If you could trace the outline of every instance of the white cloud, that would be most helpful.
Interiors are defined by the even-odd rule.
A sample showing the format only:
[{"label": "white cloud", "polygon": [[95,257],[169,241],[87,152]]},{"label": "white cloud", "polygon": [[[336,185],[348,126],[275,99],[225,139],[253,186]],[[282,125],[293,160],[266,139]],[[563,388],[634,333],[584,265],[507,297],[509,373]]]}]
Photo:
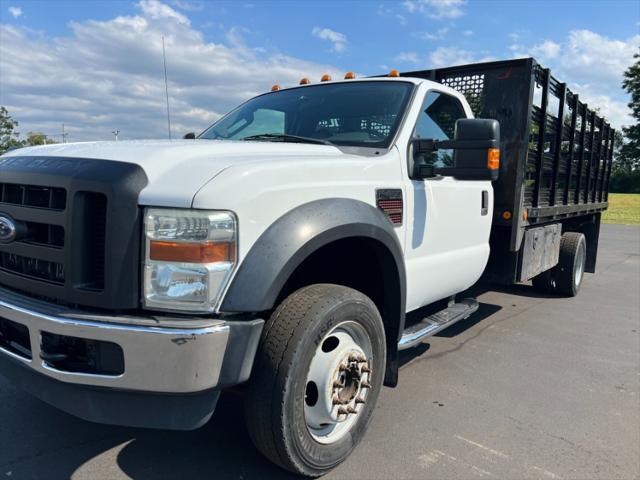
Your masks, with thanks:
[{"label": "white cloud", "polygon": [[9,13],[15,18],[22,16],[23,12],[21,8],[19,7],[13,6],[9,6],[8,9]]},{"label": "white cloud", "polygon": [[561,46],[557,43],[550,40],[546,40],[541,43],[533,46],[530,51],[533,56],[540,58],[553,59],[557,58],[560,53]]},{"label": "white cloud", "polygon": [[469,37],[469,36],[473,36],[474,34],[475,33],[471,30],[465,30],[461,33],[463,33],[463,35]]},{"label": "white cloud", "polygon": [[633,63],[633,56],[640,46],[640,34],[624,40],[612,39],[585,29],[570,31],[565,39],[558,43],[550,40],[546,40],[533,46],[528,46],[516,43],[509,47],[516,57],[533,56],[544,66],[550,68],[554,76],[561,81],[567,82],[572,90],[579,94],[581,100],[586,102],[592,107],[597,107],[616,128],[631,123],[630,111],[626,105],[628,100],[621,86],[624,71]]},{"label": "white cloud", "polygon": [[431,67],[440,67],[457,65],[470,63],[474,62],[474,57],[472,53],[466,50],[454,47],[439,47],[430,54],[429,58]]},{"label": "white cloud", "polygon": [[178,12],[169,6],[157,0],[141,0],[138,5],[145,16],[153,20],[174,20],[179,23],[185,25],[190,25],[190,22],[186,16]]},{"label": "white cloud", "polygon": [[414,52],[400,52],[394,59],[395,61],[405,63],[411,63],[416,64],[420,63],[420,61],[418,57],[418,54]]},{"label": "white cloud", "polygon": [[422,13],[433,19],[441,19],[456,18],[461,16],[465,13],[462,8],[466,3],[466,0],[405,0],[403,4],[405,8],[409,13],[413,13],[417,12]]},{"label": "white cloud", "polygon": [[322,28],[317,26],[312,29],[312,35],[322,40],[328,41],[332,43],[332,50],[336,52],[341,52],[345,50],[347,42],[347,37],[342,33],[332,30],[328,28]]},{"label": "white cloud", "polygon": [[419,32],[415,34],[418,38],[425,40],[438,40],[443,39],[445,35],[449,32],[449,28],[445,27],[438,29],[434,32]]},{"label": "white cloud", "polygon": [[201,1],[181,0],[170,0],[170,4],[175,7],[187,11],[202,11],[205,5]]},{"label": "white cloud", "polygon": [[137,14],[117,17],[106,21],[87,21],[70,23],[71,34],[60,37],[46,37],[26,29],[8,25],[0,25],[0,70],[2,74],[0,102],[20,124],[20,132],[39,131],[53,135],[59,132],[63,123],[71,141],[105,139],[113,139],[112,130],[121,130],[120,139],[166,137],[166,126],[161,36],[165,36],[173,130],[175,137],[190,131],[201,131],[211,122],[243,101],[259,93],[268,91],[272,84],[295,85],[302,76],[319,79],[325,71],[338,78],[339,73],[335,68],[272,52],[258,53],[242,41],[242,30],[232,29],[225,43],[212,43],[205,40],[202,32],[193,28],[188,18],[167,5],[156,0],[139,2]]}]

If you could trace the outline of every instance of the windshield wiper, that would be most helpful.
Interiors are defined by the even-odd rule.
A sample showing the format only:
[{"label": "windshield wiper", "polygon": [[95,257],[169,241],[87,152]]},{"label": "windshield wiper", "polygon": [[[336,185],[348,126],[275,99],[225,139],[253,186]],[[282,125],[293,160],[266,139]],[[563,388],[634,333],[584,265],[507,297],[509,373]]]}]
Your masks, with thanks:
[{"label": "windshield wiper", "polygon": [[272,140],[285,142],[289,141],[303,143],[319,144],[330,145],[334,145],[333,143],[327,140],[308,137],[286,134],[258,134],[241,138],[241,140]]}]

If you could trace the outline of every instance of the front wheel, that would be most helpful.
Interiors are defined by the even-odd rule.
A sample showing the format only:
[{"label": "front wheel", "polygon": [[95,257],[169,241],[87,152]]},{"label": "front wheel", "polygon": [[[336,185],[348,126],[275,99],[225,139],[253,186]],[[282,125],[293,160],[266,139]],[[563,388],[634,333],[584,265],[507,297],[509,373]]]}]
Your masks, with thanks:
[{"label": "front wheel", "polygon": [[355,290],[337,285],[319,284],[303,288],[293,293],[280,304],[265,326],[246,397],[246,417],[249,433],[256,447],[273,462],[293,472],[309,476],[320,476],[344,461],[363,437],[370,421],[383,381],[386,356],[386,347],[383,323],[377,308],[369,298]]}]

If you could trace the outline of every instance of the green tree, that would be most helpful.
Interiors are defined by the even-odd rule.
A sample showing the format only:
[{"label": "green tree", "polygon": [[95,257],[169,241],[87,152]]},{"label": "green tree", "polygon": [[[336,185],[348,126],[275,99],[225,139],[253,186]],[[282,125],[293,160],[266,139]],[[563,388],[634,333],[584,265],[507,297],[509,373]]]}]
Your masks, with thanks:
[{"label": "green tree", "polygon": [[4,106],[0,106],[0,155],[11,149],[24,146],[23,142],[19,140],[19,133],[15,130],[18,126],[18,122],[13,119],[9,114],[7,110]]},{"label": "green tree", "polygon": [[33,146],[50,144],[57,143],[51,139],[46,135],[40,132],[28,132],[25,144],[28,146]]},{"label": "green tree", "polygon": [[640,193],[640,53],[634,55],[635,63],[628,68],[624,75],[622,86],[631,95],[631,101],[628,105],[632,112],[633,123],[623,128],[622,132],[616,131],[614,142],[615,161],[613,165],[610,187],[610,191],[624,193]]},{"label": "green tree", "polygon": [[618,159],[621,169],[629,173],[634,170],[640,168],[640,53],[634,54],[635,63],[631,65],[624,75],[623,87],[631,96],[631,101],[628,105],[631,110],[634,123],[629,126],[623,128],[623,133],[626,139],[626,143],[621,147]]}]

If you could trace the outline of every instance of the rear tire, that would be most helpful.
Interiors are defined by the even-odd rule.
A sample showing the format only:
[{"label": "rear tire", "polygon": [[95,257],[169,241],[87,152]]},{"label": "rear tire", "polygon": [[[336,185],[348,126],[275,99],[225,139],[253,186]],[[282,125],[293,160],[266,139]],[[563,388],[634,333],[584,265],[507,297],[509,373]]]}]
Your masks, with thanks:
[{"label": "rear tire", "polygon": [[584,234],[577,232],[565,232],[561,238],[558,264],[551,269],[541,273],[532,279],[532,283],[534,287],[541,291],[549,293],[555,293],[568,296],[576,296],[581,286],[584,274],[584,270],[586,261],[586,240]]},{"label": "rear tire", "polygon": [[370,422],[383,381],[386,357],[386,346],[383,322],[377,308],[370,299],[358,291],[337,285],[317,284],[300,289],[289,296],[279,305],[265,326],[248,387],[245,405],[245,416],[250,437],[260,452],[273,462],[294,473],[315,477],[326,473],[346,459],[363,437]]},{"label": "rear tire", "polygon": [[584,274],[584,269],[586,261],[586,242],[585,237],[582,233],[576,232],[567,232],[562,235],[560,247],[559,262],[555,269],[556,289],[558,293],[568,296],[576,296],[580,288]]}]

